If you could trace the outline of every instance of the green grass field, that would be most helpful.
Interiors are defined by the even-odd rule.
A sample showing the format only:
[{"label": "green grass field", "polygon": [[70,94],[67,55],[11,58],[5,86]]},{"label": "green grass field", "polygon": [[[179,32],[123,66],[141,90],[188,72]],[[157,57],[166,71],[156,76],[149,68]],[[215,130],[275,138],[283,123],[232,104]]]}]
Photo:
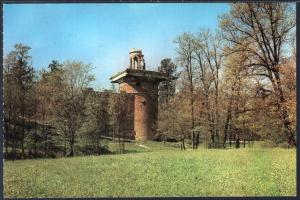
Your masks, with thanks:
[{"label": "green grass field", "polygon": [[[134,143],[126,145],[128,154],[118,155],[88,156],[84,157],[49,159],[4,161],[4,197],[107,197],[184,196],[296,196],[296,150],[275,148],[264,149],[257,146],[253,148],[230,149],[224,150],[204,149],[180,151],[177,145],[168,143],[164,148],[163,143],[153,142],[141,143],[151,148],[141,147]],[[114,149],[114,144],[109,146]]]}]

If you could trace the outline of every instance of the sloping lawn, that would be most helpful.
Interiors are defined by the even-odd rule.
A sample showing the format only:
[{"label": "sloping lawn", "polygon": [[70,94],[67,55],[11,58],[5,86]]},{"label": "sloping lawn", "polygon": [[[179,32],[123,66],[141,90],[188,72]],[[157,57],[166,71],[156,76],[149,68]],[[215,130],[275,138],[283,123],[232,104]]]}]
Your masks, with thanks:
[{"label": "sloping lawn", "polygon": [[204,149],[181,151],[177,148],[167,147],[163,150],[163,144],[147,143],[158,151],[149,150],[145,148],[144,152],[119,155],[91,156],[68,158],[8,161],[4,161],[4,197],[11,197],[112,197],[177,196],[296,196],[296,149],[281,149],[277,148],[271,149],[253,148],[220,150]]}]

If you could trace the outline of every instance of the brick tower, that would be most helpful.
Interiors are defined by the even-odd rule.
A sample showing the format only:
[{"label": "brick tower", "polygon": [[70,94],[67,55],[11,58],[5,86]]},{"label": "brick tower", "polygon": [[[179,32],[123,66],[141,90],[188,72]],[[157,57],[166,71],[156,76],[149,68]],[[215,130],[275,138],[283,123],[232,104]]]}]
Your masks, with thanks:
[{"label": "brick tower", "polygon": [[[141,50],[132,49],[130,53],[130,67],[124,71],[121,72],[115,75],[110,78],[112,83],[119,83],[119,90],[134,95],[134,117],[133,121],[134,125],[135,139],[138,140],[152,140],[156,132],[157,126],[158,100],[158,84],[165,79],[165,75],[162,73],[154,71],[149,71],[145,70],[145,62],[142,55]],[[136,53],[135,57],[131,54],[135,54]]]}]

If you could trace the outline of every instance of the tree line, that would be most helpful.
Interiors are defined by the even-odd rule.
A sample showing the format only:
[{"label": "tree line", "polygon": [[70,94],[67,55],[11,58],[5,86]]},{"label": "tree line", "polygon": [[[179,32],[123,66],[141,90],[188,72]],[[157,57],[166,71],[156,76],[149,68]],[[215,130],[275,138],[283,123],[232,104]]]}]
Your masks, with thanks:
[{"label": "tree line", "polygon": [[79,61],[68,61],[61,63],[54,60],[44,69],[36,72],[32,66],[32,59],[30,55],[30,47],[22,44],[16,44],[13,50],[6,56],[4,66],[4,111],[5,133],[5,157],[9,159],[44,157],[69,156],[74,156],[75,151],[79,154],[95,154],[110,153],[103,137],[107,136],[113,139],[119,138],[119,152],[124,152],[124,142],[126,125],[127,109],[119,105],[127,105],[128,97],[123,94],[116,94],[116,91],[112,90],[95,91],[89,87],[90,83],[94,80],[94,76],[91,72],[92,66]]},{"label": "tree line", "polygon": [[[255,139],[267,140],[274,146],[278,145],[291,147],[296,146],[295,114],[296,110],[296,87],[295,24],[295,9],[292,4],[280,3],[233,3],[230,12],[219,17],[219,30],[203,29],[196,33],[183,33],[173,41],[177,46],[177,57],[175,61],[176,65],[168,60],[161,63],[164,68],[172,72],[172,76],[178,80],[169,80],[169,86],[176,84],[177,92],[170,86],[169,94],[165,95],[165,99],[160,101],[159,130],[162,135],[177,138],[182,141],[182,148],[185,149],[185,139],[189,139],[193,149],[197,149],[200,142],[205,142],[207,148],[224,148],[234,142],[236,147],[240,148],[240,140],[245,144],[247,140],[250,146]],[[168,91],[167,86],[163,86]]]}]

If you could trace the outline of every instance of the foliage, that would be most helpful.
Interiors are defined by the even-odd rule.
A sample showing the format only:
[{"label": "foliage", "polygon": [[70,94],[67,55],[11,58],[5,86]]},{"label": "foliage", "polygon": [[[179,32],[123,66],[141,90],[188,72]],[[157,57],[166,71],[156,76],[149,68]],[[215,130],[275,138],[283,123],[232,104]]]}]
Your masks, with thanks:
[{"label": "foliage", "polygon": [[277,108],[278,117],[281,122],[286,139],[290,146],[296,146],[295,133],[291,126],[290,114],[285,104],[286,100],[283,89],[282,80],[282,66],[284,60],[291,56],[292,52],[284,52],[285,47],[290,47],[290,41],[294,39],[291,34],[295,28],[296,21],[295,18],[295,11],[293,8],[292,4],[282,3],[277,3],[238,3],[232,4],[230,13],[224,14],[220,19],[220,25],[223,32],[223,38],[227,41],[226,52],[229,54],[241,54],[245,55],[245,59],[242,60],[242,63],[253,76],[264,78],[271,86],[272,90],[270,91],[274,97],[274,103]]},{"label": "foliage", "polygon": [[[177,55],[176,59],[180,74],[175,95],[180,103],[188,106],[176,106],[176,112],[180,114],[179,118],[184,119],[190,124],[186,129],[192,134],[187,136],[192,140],[193,146],[196,142],[198,137],[207,144],[210,143],[217,148],[221,146],[226,147],[227,142],[235,141],[235,145],[244,140],[250,141],[255,139],[272,140],[276,145],[285,141],[291,146],[295,146],[295,115],[296,111],[295,78],[295,51],[284,51],[294,43],[295,11],[291,4],[277,3],[233,3],[231,7],[231,11],[220,17],[220,24],[221,32],[202,29],[196,33],[183,33],[175,39]],[[161,117],[161,125],[167,125],[172,118]],[[174,105],[168,105],[162,109],[166,109],[170,107],[174,108]],[[185,114],[187,110],[190,117],[186,118]]]},{"label": "foliage", "polygon": [[161,63],[159,67],[158,66],[158,71],[164,73],[166,77],[166,80],[162,81],[159,85],[159,100],[157,100],[161,103],[167,102],[171,96],[172,97],[175,93],[176,85],[176,80],[178,76],[178,75],[176,72],[177,66],[172,62],[170,58],[166,58],[162,60],[161,59]]},{"label": "foliage", "polygon": [[[240,143],[252,143],[256,140],[271,141],[272,146],[292,147],[296,145],[296,72],[295,29],[295,10],[292,4],[278,3],[232,3],[230,12],[220,16],[220,30],[202,29],[195,33],[183,33],[174,39],[176,46],[176,57],[173,62],[169,57],[161,61],[158,71],[165,73],[167,78],[159,85],[158,137],[163,135],[164,141],[170,140],[179,141],[182,149],[188,148],[190,142],[194,150],[203,145],[207,148],[215,148],[240,147]],[[67,156],[109,153],[106,139],[116,142],[119,153],[126,153],[125,141],[133,137],[132,116],[132,95],[118,93],[114,85],[108,90],[93,91],[89,84],[94,80],[93,67],[80,61],[62,61],[52,60],[47,67],[38,72],[34,70],[29,46],[17,43],[13,50],[5,56],[3,72],[4,90],[4,101],[5,159]]]},{"label": "foliage", "polygon": [[[12,142],[11,141],[12,151],[12,158],[15,159],[16,155],[16,150],[17,146],[16,139],[20,140],[22,153],[22,156],[24,156],[25,150],[25,144],[24,144],[27,132],[25,125],[26,119],[32,116],[32,89],[34,82],[35,76],[35,72],[31,64],[31,57],[29,54],[30,47],[25,45],[20,44],[16,44],[11,52],[7,56],[4,60],[4,107],[6,115],[4,116],[5,124],[5,135],[7,139],[10,138]],[[6,146],[8,146],[10,142],[9,140],[6,140]]]}]

